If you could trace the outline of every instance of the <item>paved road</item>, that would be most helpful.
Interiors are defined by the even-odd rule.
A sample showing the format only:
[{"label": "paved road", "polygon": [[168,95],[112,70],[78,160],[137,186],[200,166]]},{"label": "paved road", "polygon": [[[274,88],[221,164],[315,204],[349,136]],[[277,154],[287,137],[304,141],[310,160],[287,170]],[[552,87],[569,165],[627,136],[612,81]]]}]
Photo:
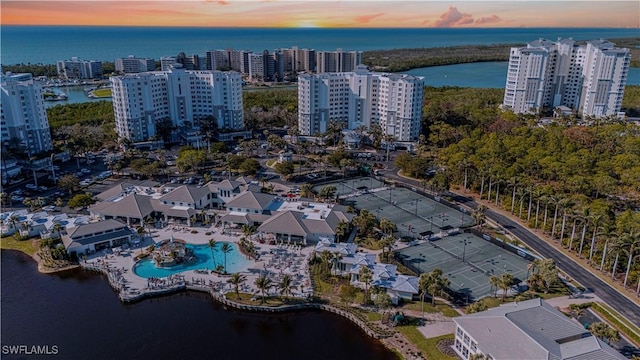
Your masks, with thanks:
[{"label": "paved road", "polygon": [[[553,258],[559,268],[572,278],[585,286],[606,303],[628,319],[636,325],[640,327],[640,306],[633,302],[596,276],[592,274],[561,252],[548,244],[542,239],[537,236],[526,229],[521,225],[505,216],[489,209],[486,213],[487,218],[493,220],[534,249],[541,255],[546,258]],[[396,173],[396,169],[390,169],[385,174],[386,177],[394,180],[412,184],[419,187],[419,182],[399,177]],[[476,202],[468,198],[458,197],[457,201],[474,209],[479,205]]]}]

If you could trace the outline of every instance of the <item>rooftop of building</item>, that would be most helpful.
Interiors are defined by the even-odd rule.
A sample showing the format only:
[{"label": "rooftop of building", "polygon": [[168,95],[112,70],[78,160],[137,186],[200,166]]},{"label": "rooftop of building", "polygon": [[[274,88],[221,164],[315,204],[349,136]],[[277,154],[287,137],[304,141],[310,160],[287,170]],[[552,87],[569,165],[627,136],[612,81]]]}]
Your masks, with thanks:
[{"label": "rooftop of building", "polygon": [[504,304],[499,307],[452,319],[476,341],[479,349],[482,353],[490,355],[495,359],[511,359],[515,353],[524,359],[623,359],[625,358],[599,339],[593,336],[581,325],[571,320],[541,299],[534,299],[526,301]]}]

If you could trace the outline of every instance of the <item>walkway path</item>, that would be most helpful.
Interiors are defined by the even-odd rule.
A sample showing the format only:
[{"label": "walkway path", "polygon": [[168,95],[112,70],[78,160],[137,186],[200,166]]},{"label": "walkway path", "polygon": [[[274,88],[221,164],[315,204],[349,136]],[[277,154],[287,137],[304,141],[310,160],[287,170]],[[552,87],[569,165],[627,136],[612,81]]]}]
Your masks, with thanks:
[{"label": "walkway path", "polygon": [[[632,300],[630,296],[621,292],[614,286],[607,283],[594,274],[596,270],[580,265],[570,256],[564,253],[556,243],[550,239],[545,239],[542,234],[533,232],[523,225],[510,214],[485,201],[477,201],[468,194],[458,194],[456,201],[474,210],[481,203],[489,207],[486,213],[487,218],[493,220],[526,244],[534,249],[545,258],[553,258],[559,268],[571,277],[588,288],[605,302],[636,325],[640,326],[640,307],[636,301]],[[390,172],[385,176],[418,188],[421,186],[418,181],[406,178]]]}]

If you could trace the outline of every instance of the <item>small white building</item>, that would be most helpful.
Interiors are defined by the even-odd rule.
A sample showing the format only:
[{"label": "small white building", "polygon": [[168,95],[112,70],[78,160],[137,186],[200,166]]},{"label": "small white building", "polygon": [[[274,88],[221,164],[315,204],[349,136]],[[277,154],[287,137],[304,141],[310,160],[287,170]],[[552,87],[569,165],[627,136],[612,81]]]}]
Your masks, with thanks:
[{"label": "small white building", "polygon": [[112,219],[102,221],[79,225],[73,228],[68,229],[67,234],[62,236],[62,240],[65,247],[70,255],[74,253],[77,255],[86,254],[121,245],[130,241],[135,233],[125,224],[119,221]]}]

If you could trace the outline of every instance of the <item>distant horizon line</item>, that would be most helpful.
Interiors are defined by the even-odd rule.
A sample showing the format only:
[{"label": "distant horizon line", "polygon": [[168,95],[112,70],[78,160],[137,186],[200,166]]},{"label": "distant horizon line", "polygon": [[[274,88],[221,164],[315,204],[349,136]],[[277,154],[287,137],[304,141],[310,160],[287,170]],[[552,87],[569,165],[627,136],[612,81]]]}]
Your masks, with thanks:
[{"label": "distant horizon line", "polygon": [[340,26],[314,27],[273,26],[216,26],[196,25],[192,26],[182,25],[106,25],[84,24],[61,25],[59,24],[3,24],[0,28],[5,27],[98,27],[159,28],[209,28],[240,29],[285,29],[308,30],[316,30],[331,29],[335,30],[350,29],[436,29],[459,30],[496,29],[640,29],[640,26],[636,27],[621,26],[619,27],[577,26],[507,26],[503,27],[499,26],[483,27],[403,27],[399,26],[377,27],[362,27]]}]

